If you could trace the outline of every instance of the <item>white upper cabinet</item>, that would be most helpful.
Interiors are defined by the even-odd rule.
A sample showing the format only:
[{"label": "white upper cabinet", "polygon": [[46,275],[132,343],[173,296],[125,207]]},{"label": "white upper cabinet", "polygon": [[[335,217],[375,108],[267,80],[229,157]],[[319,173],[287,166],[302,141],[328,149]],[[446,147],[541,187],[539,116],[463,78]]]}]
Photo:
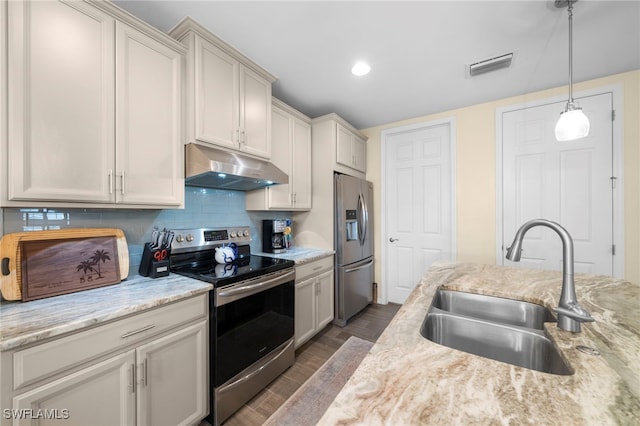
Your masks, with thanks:
[{"label": "white upper cabinet", "polygon": [[366,143],[364,139],[351,130],[337,122],[336,161],[336,162],[362,172],[366,172]]},{"label": "white upper cabinet", "polygon": [[190,141],[194,139],[230,148],[238,148],[240,120],[239,115],[239,66],[239,62],[208,41],[200,37],[193,37],[193,54],[195,65],[190,61],[188,69],[189,77],[195,72],[195,88],[188,91],[188,102],[193,108],[195,115],[195,135],[191,135],[193,129],[189,129]]},{"label": "white upper cabinet", "polygon": [[114,73],[115,59],[114,18],[84,3],[53,2],[9,2],[8,16],[9,40],[8,51],[9,105],[8,196],[10,200],[51,200],[111,202],[114,170],[114,130],[115,86]]},{"label": "white upper cabinet", "polygon": [[366,137],[345,120],[336,114],[332,113],[312,119],[312,131],[314,143],[326,148],[317,152],[319,158],[314,158],[314,163],[322,168],[330,171],[336,171],[364,178],[366,171]]},{"label": "white upper cabinet", "polygon": [[246,209],[251,210],[311,210],[311,130],[310,119],[294,109],[273,97],[271,128],[272,140],[272,163],[287,174],[290,182],[248,192],[246,196]]},{"label": "white upper cabinet", "polygon": [[188,16],[170,31],[170,35],[186,45],[189,50],[187,62],[187,142],[207,143],[265,158],[271,158],[271,85],[275,78],[248,58],[195,22]]},{"label": "white upper cabinet", "polygon": [[131,204],[147,204],[180,205],[184,198],[184,182],[182,113],[183,55],[128,25],[117,23],[116,46],[116,150],[116,172],[120,181],[116,201]]},{"label": "white upper cabinet", "polygon": [[[7,63],[8,92],[7,131],[8,146],[3,162],[6,166],[6,183],[2,187],[2,204],[7,206],[26,205],[71,205],[81,203],[102,206],[176,207],[182,205],[184,197],[182,155],[181,98],[185,49],[167,36],[146,27],[141,31],[122,21],[128,16],[109,3],[97,3],[50,1],[8,2],[7,23],[8,32]],[[131,17],[129,23],[144,25]]]}]

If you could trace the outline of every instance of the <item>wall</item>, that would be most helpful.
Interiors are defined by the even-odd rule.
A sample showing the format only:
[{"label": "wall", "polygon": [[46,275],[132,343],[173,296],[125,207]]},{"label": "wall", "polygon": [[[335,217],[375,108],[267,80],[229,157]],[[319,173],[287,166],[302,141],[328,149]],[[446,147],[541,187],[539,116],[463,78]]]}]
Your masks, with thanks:
[{"label": "wall", "polygon": [[[245,207],[245,192],[185,187],[185,209],[149,210],[83,209],[63,209],[4,208],[0,213],[0,228],[2,234],[45,229],[103,227],[121,228],[125,234],[130,254],[130,265],[129,276],[137,275],[144,243],[149,241],[154,227],[172,229],[205,227],[250,226],[252,235],[251,246],[252,253],[262,251],[261,241],[262,219],[291,218],[290,212],[246,212]],[[295,234],[295,222],[293,228]]]},{"label": "wall", "polygon": [[[492,264],[496,264],[495,253],[496,236],[495,139],[496,108],[559,96],[567,96],[567,86],[556,88],[430,115],[423,116],[387,124],[382,126],[361,130],[369,138],[367,144],[367,179],[374,182],[375,193],[375,218],[381,218],[381,151],[380,132],[385,129],[444,118],[455,118],[456,131],[457,251],[457,260]],[[624,273],[627,280],[640,284],[640,193],[640,70],[574,84],[574,91],[578,96],[580,91],[606,86],[621,85],[623,92],[623,112],[618,111],[616,119],[623,121],[624,177]],[[375,245],[376,253],[381,253],[381,225],[378,221]],[[380,262],[376,262],[376,282],[381,283],[382,279]]]}]

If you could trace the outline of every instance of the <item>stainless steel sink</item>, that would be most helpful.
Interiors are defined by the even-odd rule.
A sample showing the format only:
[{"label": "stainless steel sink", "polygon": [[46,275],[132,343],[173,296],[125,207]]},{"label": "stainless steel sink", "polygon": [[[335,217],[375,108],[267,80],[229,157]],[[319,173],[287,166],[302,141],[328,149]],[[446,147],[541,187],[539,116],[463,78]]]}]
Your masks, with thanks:
[{"label": "stainless steel sink", "polygon": [[438,289],[420,330],[422,336],[435,343],[476,355],[534,370],[557,375],[573,375],[573,371],[563,358],[556,347],[543,330],[543,322],[556,321],[550,311],[543,306],[527,302],[489,296]]},{"label": "stainless steel sink", "polygon": [[421,333],[425,338],[442,345],[476,355],[534,370],[557,375],[570,375],[574,372],[564,360],[551,340],[546,337],[542,331],[507,325],[455,315],[434,309],[428,313],[421,327]]},{"label": "stainless steel sink", "polygon": [[523,301],[456,291],[438,290],[432,302],[432,306],[441,310],[470,317],[541,330],[542,331],[544,322],[555,322],[556,320],[551,312],[544,306]]}]

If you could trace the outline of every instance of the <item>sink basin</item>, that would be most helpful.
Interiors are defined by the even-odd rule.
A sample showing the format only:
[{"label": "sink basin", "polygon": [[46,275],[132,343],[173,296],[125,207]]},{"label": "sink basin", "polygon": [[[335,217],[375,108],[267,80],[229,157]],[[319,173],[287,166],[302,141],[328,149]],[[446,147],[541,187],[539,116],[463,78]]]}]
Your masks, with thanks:
[{"label": "sink basin", "polygon": [[542,372],[559,375],[570,375],[574,372],[564,360],[551,340],[547,338],[543,331],[514,326],[448,313],[432,307],[421,326],[421,334],[429,340],[442,345],[476,355],[522,367]]},{"label": "sink basin", "polygon": [[555,322],[556,320],[551,312],[545,306],[527,302],[497,297],[447,290],[438,290],[432,302],[433,307],[448,312],[501,323],[542,330],[544,322]]}]

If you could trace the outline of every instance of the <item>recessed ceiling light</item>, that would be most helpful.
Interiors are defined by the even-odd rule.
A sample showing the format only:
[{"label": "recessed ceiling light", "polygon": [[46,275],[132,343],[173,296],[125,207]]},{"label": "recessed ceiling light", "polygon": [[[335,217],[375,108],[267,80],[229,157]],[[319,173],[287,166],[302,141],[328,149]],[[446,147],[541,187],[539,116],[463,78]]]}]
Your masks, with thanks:
[{"label": "recessed ceiling light", "polygon": [[352,74],[356,76],[363,76],[369,73],[371,69],[371,67],[365,62],[360,61],[362,62],[357,62],[351,69]]}]

